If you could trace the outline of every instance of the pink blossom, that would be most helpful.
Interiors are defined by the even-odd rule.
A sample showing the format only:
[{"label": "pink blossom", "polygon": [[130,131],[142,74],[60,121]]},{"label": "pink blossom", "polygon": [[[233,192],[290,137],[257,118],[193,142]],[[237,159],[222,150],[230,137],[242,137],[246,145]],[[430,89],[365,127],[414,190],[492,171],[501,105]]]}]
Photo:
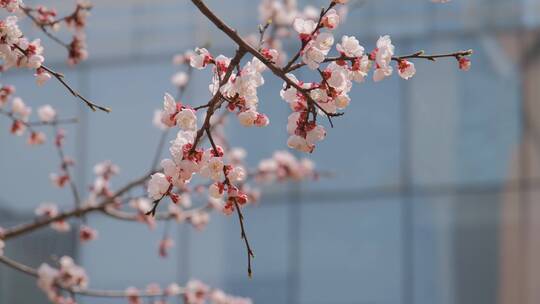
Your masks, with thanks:
[{"label": "pink blossom", "polygon": [[3,0],[1,1],[0,2],[0,7],[5,8],[8,12],[12,13],[18,11],[19,7],[22,3],[22,1],[20,0]]},{"label": "pink blossom", "polygon": [[198,230],[202,230],[205,228],[209,221],[209,215],[207,212],[201,211],[197,211],[193,213],[189,219],[194,228]]},{"label": "pink blossom", "polygon": [[167,287],[164,291],[165,294],[169,296],[174,296],[180,294],[182,290],[180,286],[179,285],[175,283],[171,283],[171,284],[167,286]]},{"label": "pink blossom", "polygon": [[223,169],[224,165],[221,157],[211,157],[202,167],[200,173],[201,176],[212,179],[212,180],[217,181],[223,180],[224,176]]},{"label": "pink blossom", "polygon": [[302,39],[304,39],[310,36],[315,29],[317,25],[315,21],[311,20],[305,20],[300,18],[296,18],[293,23],[293,26],[295,30],[299,33]]},{"label": "pink blossom", "polygon": [[338,26],[340,21],[340,17],[335,9],[330,9],[325,15],[322,20],[322,22],[323,26],[329,29],[334,29]]},{"label": "pink blossom", "polygon": [[374,75],[374,81],[378,82],[391,75],[393,70],[390,64],[393,56],[395,48],[392,43],[390,36],[386,35],[379,38],[377,42],[377,46],[376,50],[372,53],[372,57],[374,57],[377,66]]},{"label": "pink blossom", "polygon": [[51,228],[56,231],[64,233],[69,231],[71,228],[70,224],[65,220],[59,220],[50,224]]},{"label": "pink blossom", "polygon": [[212,183],[209,187],[209,193],[210,197],[218,199],[222,197],[223,196],[224,188],[223,184],[219,183]]},{"label": "pink blossom", "polygon": [[36,77],[36,82],[38,86],[42,86],[43,85],[49,80],[52,78],[51,74],[41,68],[39,68],[35,71],[37,72],[33,75]]},{"label": "pink blossom", "polygon": [[193,131],[196,130],[197,126],[197,118],[195,114],[195,111],[190,109],[184,108],[175,116],[176,123],[181,129],[189,131]]},{"label": "pink blossom", "polygon": [[42,122],[49,123],[55,120],[56,116],[56,112],[53,107],[47,104],[38,108],[37,112],[39,117]]},{"label": "pink blossom", "polygon": [[254,125],[257,118],[258,113],[256,111],[252,110],[248,110],[246,111],[240,112],[238,115],[239,122],[244,126],[249,127]]},{"label": "pink blossom", "polygon": [[360,57],[364,54],[364,49],[365,48],[360,45],[358,40],[353,36],[346,36],[346,35],[342,37],[341,42],[336,45],[336,49],[344,56],[351,57]]},{"label": "pink blossom", "polygon": [[460,69],[464,71],[468,71],[471,67],[471,60],[469,58],[465,57],[461,57],[458,59],[459,67]]},{"label": "pink blossom", "polygon": [[196,48],[194,53],[190,58],[190,64],[193,68],[200,69],[198,70],[205,68],[213,59],[211,55],[206,48]]},{"label": "pink blossom", "polygon": [[140,304],[142,303],[141,299],[139,295],[140,293],[138,289],[134,287],[129,287],[127,288],[126,288],[125,292],[127,296],[128,302],[130,304]]},{"label": "pink blossom", "polygon": [[147,285],[146,290],[147,293],[157,295],[161,294],[162,292],[160,285],[156,283],[151,283]]},{"label": "pink blossom", "polygon": [[177,87],[181,87],[179,88],[186,86],[189,80],[189,76],[184,72],[179,72],[175,74],[174,74],[171,79],[171,83]]},{"label": "pink blossom", "polygon": [[42,132],[36,131],[32,131],[28,139],[28,144],[33,145],[40,145],[44,143],[46,139],[46,135]]},{"label": "pink blossom", "polygon": [[58,213],[58,208],[56,204],[52,203],[49,203],[45,202],[47,203],[42,203],[36,208],[34,212],[37,216],[41,217],[50,218],[57,216],[59,212]]},{"label": "pink blossom", "polygon": [[27,121],[29,116],[30,116],[32,109],[25,104],[21,98],[17,97],[13,99],[12,104],[12,110],[14,114],[18,115],[19,118],[24,121]]},{"label": "pink blossom", "polygon": [[153,200],[157,200],[162,198],[169,190],[170,184],[165,175],[161,173],[156,173],[152,175],[150,180],[148,184],[148,191],[149,195]]},{"label": "pink blossom", "polygon": [[414,64],[414,63],[411,62],[406,60],[400,60],[398,64],[398,73],[400,77],[406,80],[407,80],[411,78],[415,75],[416,71]]},{"label": "pink blossom", "polygon": [[197,280],[190,280],[186,285],[184,297],[186,304],[204,304],[208,296],[209,292],[209,287],[205,284]]},{"label": "pink blossom", "polygon": [[82,225],[79,230],[79,238],[82,242],[86,242],[91,241],[97,239],[98,235],[98,231],[86,225]]},{"label": "pink blossom", "polygon": [[75,264],[73,260],[70,257],[64,256],[59,259],[59,269],[54,268],[44,263],[37,269],[38,281],[38,287],[44,291],[51,301],[53,301],[59,296],[56,286],[57,285],[63,288],[69,289],[74,288],[83,289],[87,287],[88,283],[88,279],[85,270],[81,267]]},{"label": "pink blossom", "polygon": [[174,246],[174,242],[171,238],[167,237],[166,237],[159,242],[159,255],[164,258],[168,256],[168,250]]}]

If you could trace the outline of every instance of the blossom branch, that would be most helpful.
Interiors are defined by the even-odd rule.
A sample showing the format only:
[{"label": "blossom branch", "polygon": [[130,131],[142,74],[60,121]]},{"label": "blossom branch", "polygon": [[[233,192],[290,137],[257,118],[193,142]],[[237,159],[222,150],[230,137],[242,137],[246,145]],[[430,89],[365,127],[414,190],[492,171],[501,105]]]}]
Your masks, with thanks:
[{"label": "blossom branch", "polygon": [[54,35],[47,29],[46,25],[48,25],[52,26],[54,24],[46,24],[38,20],[32,13],[35,9],[28,7],[24,5],[19,5],[20,9],[43,33],[58,44],[70,51],[70,45],[66,43],[59,38]]},{"label": "blossom branch", "polygon": [[[56,287],[61,289],[72,294],[84,296],[95,297],[118,298],[126,298],[133,297],[133,294],[126,290],[106,290],[86,289],[73,287],[69,288],[65,288],[58,285]],[[0,256],[0,263],[1,263],[13,269],[23,273],[37,278],[39,277],[38,272],[36,269],[11,259],[5,256]],[[176,296],[180,295],[184,293],[184,289],[180,289],[176,291],[176,293],[172,294],[168,291],[150,292],[151,291],[137,293],[137,297],[149,297],[172,296]]]},{"label": "blossom branch", "polygon": [[[157,166],[164,147],[165,145],[168,134],[169,134],[168,129],[164,129],[166,130],[163,130],[152,162],[151,170],[154,170]],[[187,69],[187,81],[181,85],[179,86],[177,99],[181,99],[183,96],[188,86],[191,81],[193,70],[193,68],[188,64],[187,63],[188,68]],[[197,110],[196,107],[195,110]]]},{"label": "blossom branch", "polygon": [[[400,56],[396,56],[392,57],[392,60],[398,62],[408,59],[425,59],[431,61],[435,61],[440,58],[454,58],[458,60],[464,57],[470,56],[473,54],[473,50],[467,50],[465,51],[461,51],[445,54],[438,54],[426,55],[424,51],[419,51],[415,53],[408,55]],[[341,55],[343,56],[329,57],[325,58],[323,62],[328,63],[328,62],[345,61],[353,62],[359,58],[355,57],[350,57]],[[306,63],[298,63],[289,67],[286,71],[291,72],[300,68],[306,66]]]},{"label": "blossom branch", "polygon": [[2,235],[2,239],[7,240],[33,231],[45,227],[50,224],[58,221],[62,221],[72,217],[80,217],[86,214],[97,211],[103,211],[105,207],[115,202],[115,199],[126,193],[133,188],[142,184],[150,177],[153,172],[151,172],[129,183],[97,205],[88,205],[73,209],[69,211],[62,212],[55,216],[46,218],[39,218],[32,222],[20,224],[11,228],[5,229]]},{"label": "blossom branch", "polygon": [[[332,117],[342,116],[344,113],[330,113],[322,108],[310,95],[307,89],[305,89],[290,79],[286,74],[285,70],[279,67],[261,53],[255,49],[238,35],[237,31],[233,29],[229,26],[210,10],[202,0],[192,0],[195,6],[217,27],[238,45],[240,49],[243,49],[257,58],[267,66],[273,73],[275,75],[285,81],[287,85],[293,87],[301,93],[305,97],[309,104],[315,105],[318,108],[327,116],[330,122]],[[334,126],[332,122],[330,126]]]},{"label": "blossom branch", "polygon": [[326,9],[322,8],[321,11],[316,27],[308,37],[307,39],[302,39],[302,44],[300,48],[296,54],[293,57],[286,65],[286,66],[282,69],[286,71],[296,62],[307,45],[313,38],[315,33],[316,33],[323,27],[323,23],[322,22],[324,17],[328,12],[331,9],[337,4],[336,2],[332,1]]},{"label": "blossom branch", "polygon": [[[234,57],[231,61],[223,78],[220,82],[216,92],[207,104],[204,105],[207,109],[205,116],[204,122],[200,129],[197,132],[191,149],[190,154],[194,153],[203,136],[206,134],[211,135],[211,125],[210,121],[212,116],[213,116],[218,104],[221,100],[222,96],[220,90],[221,87],[229,80],[236,65],[238,65],[246,52],[241,48],[239,48],[236,53]],[[154,216],[156,214],[157,208],[162,199],[168,194],[164,193],[159,199],[153,201],[152,208],[145,214]]]},{"label": "blossom branch", "polygon": [[30,123],[16,117],[13,112],[8,112],[1,109],[0,110],[0,114],[11,119],[13,123],[17,124],[18,123],[22,124],[28,128],[32,133],[35,133],[35,129],[34,131],[33,126],[35,126],[38,124],[43,123],[41,122],[34,122]]},{"label": "blossom branch", "polygon": [[[78,2],[75,9],[72,13],[61,18],[55,19],[56,15],[56,11],[53,9],[48,9],[43,6],[38,6],[36,9],[19,3],[19,9],[49,38],[63,47],[68,51],[68,62],[71,64],[76,64],[86,59],[88,54],[86,48],[85,38],[82,30],[86,25],[86,18],[92,7],[89,3]],[[74,28],[74,33],[72,41],[69,44],[63,41],[48,30],[50,29],[55,30],[59,27],[60,23],[65,23],[69,27]]]},{"label": "blossom branch", "polygon": [[[39,69],[41,69],[47,72],[57,79],[72,95],[81,100],[89,107],[94,111],[99,110],[109,113],[111,109],[107,107],[101,106],[92,102],[82,95],[68,84],[65,80],[63,74],[59,73],[44,65],[41,65]],[[14,47],[27,57],[27,51],[22,48],[18,45],[14,43]]]},{"label": "blossom branch", "polygon": [[441,58],[454,58],[458,60],[463,57],[471,56],[473,54],[473,50],[468,50],[445,54],[440,54],[426,55],[424,51],[423,50],[413,54],[402,56],[397,57],[393,57],[392,60],[396,61],[400,62],[399,61],[407,59],[425,59],[431,61],[436,61],[436,59]]},{"label": "blossom branch", "polygon": [[64,75],[49,68],[43,65],[42,64],[41,68],[46,71],[48,72],[60,82],[73,96],[81,100],[93,111],[100,110],[108,113],[111,112],[111,109],[107,107],[99,105],[95,103],[94,103],[82,95],[68,84],[64,79]]},{"label": "blossom branch", "polygon": [[211,125],[210,120],[216,109],[217,104],[219,103],[222,97],[220,90],[222,86],[226,84],[229,80],[232,74],[234,69],[240,62],[242,58],[246,53],[246,48],[245,50],[241,45],[227,68],[226,72],[224,76],[219,83],[219,86],[216,90],[216,92],[207,104],[207,109],[204,121],[202,126],[197,132],[191,151],[192,154],[194,152],[204,133],[208,131]]}]

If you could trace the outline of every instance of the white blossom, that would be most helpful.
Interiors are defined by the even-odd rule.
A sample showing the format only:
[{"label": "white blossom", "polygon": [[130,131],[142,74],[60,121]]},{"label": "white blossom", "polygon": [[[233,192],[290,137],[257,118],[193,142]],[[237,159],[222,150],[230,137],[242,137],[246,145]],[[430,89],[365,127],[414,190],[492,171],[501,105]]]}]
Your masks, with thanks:
[{"label": "white blossom", "polygon": [[360,57],[363,55],[364,51],[364,47],[360,45],[358,40],[353,36],[346,36],[346,35],[342,37],[341,42],[336,45],[336,49],[343,55],[349,57]]},{"label": "white blossom", "polygon": [[56,116],[56,112],[52,106],[48,105],[45,105],[38,108],[37,112],[39,117],[41,121],[45,123],[49,123],[55,120]]},{"label": "white blossom", "polygon": [[156,200],[160,199],[168,192],[170,185],[170,184],[165,175],[161,173],[156,173],[151,176],[151,177],[148,183],[148,193],[150,198],[154,200]]}]

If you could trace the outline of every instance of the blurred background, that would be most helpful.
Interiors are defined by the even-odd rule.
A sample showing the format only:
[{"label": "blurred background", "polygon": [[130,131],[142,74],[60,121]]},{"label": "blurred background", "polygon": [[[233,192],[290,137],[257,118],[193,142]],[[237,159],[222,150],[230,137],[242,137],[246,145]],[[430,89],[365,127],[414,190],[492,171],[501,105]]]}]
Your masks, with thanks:
[{"label": "blurred background", "polygon": [[[473,67],[467,74],[458,70],[455,60],[415,62],[418,73],[412,80],[403,81],[396,75],[380,83],[367,82],[352,89],[350,106],[311,157],[320,169],[335,172],[335,177],[316,182],[277,185],[266,190],[260,205],[245,209],[247,230],[256,254],[253,279],[247,279],[245,248],[240,238],[237,218],[213,214],[209,227],[199,233],[187,225],[171,226],[176,245],[167,259],[158,258],[157,247],[164,228],[161,224],[153,231],[140,224],[120,222],[98,215],[90,216],[89,224],[100,231],[99,240],[80,246],[73,235],[59,235],[48,229],[8,242],[6,255],[33,266],[64,254],[73,255],[87,270],[92,288],[123,289],[128,286],[145,287],[148,282],[183,284],[194,277],[233,294],[250,297],[257,303],[322,304],[390,303],[409,304],[493,304],[540,303],[540,207],[540,115],[540,34],[540,0],[455,0],[445,5],[436,5],[427,0],[367,0],[356,4],[334,36],[354,35],[370,50],[381,33],[391,35],[399,55],[424,49],[428,54],[474,48]],[[210,52],[233,56],[234,46],[186,0],[95,0],[87,34],[91,59],[74,69],[65,65],[65,51],[43,37],[48,63],[68,76],[73,85],[94,101],[112,107],[112,114],[91,113],[54,81],[37,90],[31,72],[10,71],[2,76],[2,82],[17,86],[17,94],[35,109],[46,102],[58,108],[62,117],[80,116],[80,124],[68,127],[67,152],[78,161],[74,176],[81,190],[93,181],[93,164],[110,159],[121,167],[121,175],[112,181],[115,187],[143,174],[149,167],[161,133],[151,123],[153,110],[161,106],[164,91],[175,92],[169,78],[176,71],[171,63],[172,55],[211,41]],[[69,190],[52,188],[47,176],[59,167],[53,145],[27,149],[25,139],[9,135],[9,121],[0,118],[0,227],[32,219],[35,206],[48,200],[66,208],[73,206]],[[248,150],[248,162],[253,165],[280,149],[286,149],[286,119],[290,109],[279,97],[280,82],[267,72],[265,86],[259,90],[260,110],[271,118],[270,128],[245,130],[232,120],[227,129],[231,142]],[[34,280],[0,265],[0,303],[46,303]],[[242,34],[256,32],[258,23],[257,0],[208,0],[207,4]],[[208,101],[209,74],[196,72],[184,99],[193,105]],[[73,1],[26,1],[30,4],[43,3],[62,12],[71,12]],[[79,298],[80,303],[119,303],[102,299]],[[27,23],[26,34],[31,37],[43,36]],[[320,8],[327,1],[299,1],[300,7],[308,3]],[[296,42],[284,46],[293,53],[298,48]],[[313,77],[309,72],[296,74],[301,80]]]}]

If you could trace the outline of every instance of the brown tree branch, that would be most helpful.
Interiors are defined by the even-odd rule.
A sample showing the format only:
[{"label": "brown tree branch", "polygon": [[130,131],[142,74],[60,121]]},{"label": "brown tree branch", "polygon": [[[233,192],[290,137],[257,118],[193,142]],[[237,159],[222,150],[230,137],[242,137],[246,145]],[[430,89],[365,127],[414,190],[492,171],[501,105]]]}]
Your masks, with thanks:
[{"label": "brown tree branch", "polygon": [[252,275],[252,265],[251,261],[255,256],[253,251],[251,248],[246,232],[244,225],[244,217],[239,205],[236,199],[234,199],[234,203],[237,213],[239,220],[241,231],[241,239],[244,241],[247,253],[248,263],[248,275],[251,279]]}]

